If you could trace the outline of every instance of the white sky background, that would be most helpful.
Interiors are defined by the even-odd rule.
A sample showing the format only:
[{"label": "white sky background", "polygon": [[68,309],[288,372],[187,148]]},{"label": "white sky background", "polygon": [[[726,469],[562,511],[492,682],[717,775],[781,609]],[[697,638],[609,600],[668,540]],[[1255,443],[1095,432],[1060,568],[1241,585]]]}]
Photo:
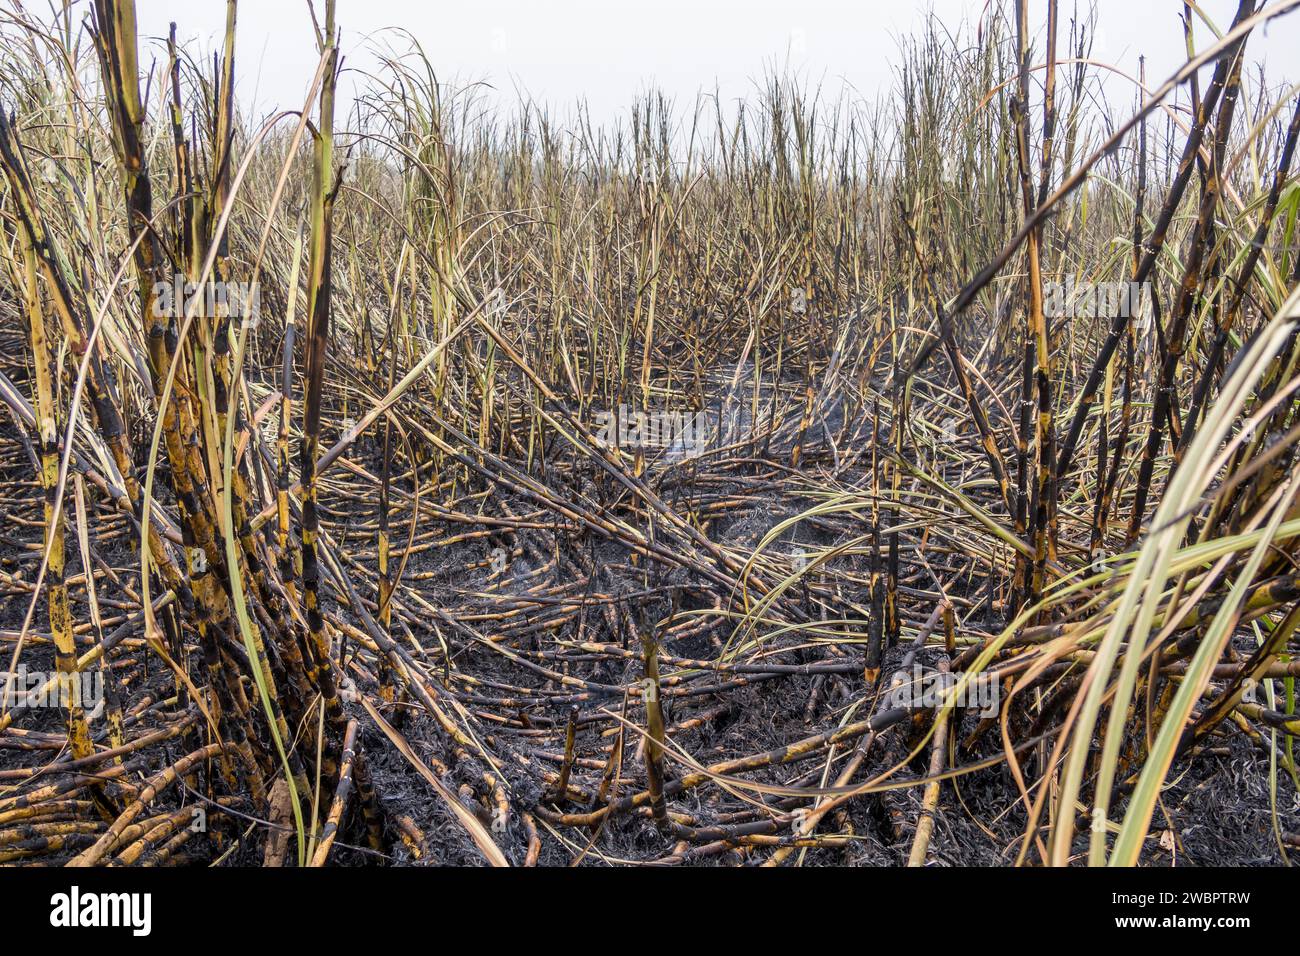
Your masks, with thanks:
[{"label": "white sky background", "polygon": [[[697,92],[718,87],[725,102],[754,93],[754,81],[773,65],[793,68],[799,76],[835,96],[845,85],[868,101],[892,87],[899,38],[917,31],[929,9],[951,30],[980,16],[984,0],[801,0],[778,3],[767,0],[658,0],[632,3],[615,0],[473,0],[455,3],[421,0],[337,0],[346,69],[374,70],[376,46],[405,49],[405,41],[385,28],[404,27],[420,42],[441,80],[490,83],[487,101],[510,111],[522,90],[564,118],[579,100],[586,100],[597,124],[626,116],[636,95],[654,86],[663,90],[683,109],[694,103]],[[253,120],[277,108],[299,108],[318,60],[306,0],[247,0],[240,4],[237,34],[237,97],[246,116]],[[1156,86],[1184,61],[1179,0],[1097,0],[1099,29],[1093,56],[1136,75],[1138,53],[1146,54],[1148,85]],[[141,37],[165,37],[170,20],[177,20],[179,37],[213,50],[224,30],[225,0],[138,0]],[[1269,83],[1300,80],[1300,13],[1298,9],[1251,36],[1249,58],[1264,62]],[[1226,29],[1237,6],[1235,0],[1202,0],[1201,6],[1221,29]],[[1107,84],[1110,95],[1130,99],[1131,90],[1113,80]],[[1074,3],[1061,0],[1062,42]],[[1209,44],[1210,31],[1196,23],[1197,49]],[[1045,19],[1044,0],[1030,0],[1034,17]],[[142,63],[161,53],[156,45],[142,52]]]}]

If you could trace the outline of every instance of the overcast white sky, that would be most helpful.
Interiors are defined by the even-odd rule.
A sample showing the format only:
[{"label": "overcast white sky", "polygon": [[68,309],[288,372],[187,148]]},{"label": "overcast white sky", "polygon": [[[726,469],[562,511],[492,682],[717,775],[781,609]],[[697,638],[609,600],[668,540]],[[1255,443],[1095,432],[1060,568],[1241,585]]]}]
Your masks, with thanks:
[{"label": "overcast white sky", "polygon": [[[952,29],[979,16],[985,0],[799,0],[790,3],[767,0],[655,0],[649,3],[602,0],[465,0],[455,3],[420,0],[339,0],[338,13],[347,68],[373,69],[375,45],[404,46],[387,28],[404,27],[419,41],[442,79],[489,82],[505,105],[514,104],[516,87],[563,113],[585,97],[597,122],[623,115],[636,94],[654,84],[687,106],[701,88],[718,87],[726,99],[747,95],[767,65],[788,63],[805,77],[836,93],[844,82],[868,99],[890,86],[899,36],[915,31],[930,8]],[[254,0],[240,4],[237,48],[238,96],[244,109],[260,116],[271,109],[299,107],[317,62],[307,0]],[[1139,52],[1148,55],[1148,82],[1159,83],[1183,61],[1179,0],[1098,0],[1100,29],[1093,55],[1135,73]],[[196,38],[211,49],[224,28],[225,0],[139,0],[141,36],[164,36],[173,18],[182,38]],[[1300,79],[1300,12],[1292,12],[1252,38],[1250,53],[1267,64],[1270,82]],[[1225,30],[1236,7],[1236,0],[1201,0],[1208,15]],[[1198,46],[1208,41],[1209,31],[1197,23]],[[1062,20],[1067,20],[1073,3],[1060,0]],[[1046,9],[1042,0],[1030,0],[1038,17]]]}]

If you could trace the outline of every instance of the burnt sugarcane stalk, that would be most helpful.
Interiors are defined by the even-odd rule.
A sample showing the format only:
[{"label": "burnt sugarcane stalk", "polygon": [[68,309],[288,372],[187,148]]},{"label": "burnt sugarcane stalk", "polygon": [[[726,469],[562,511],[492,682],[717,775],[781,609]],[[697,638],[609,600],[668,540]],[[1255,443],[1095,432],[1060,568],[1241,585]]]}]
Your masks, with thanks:
[{"label": "burnt sugarcane stalk", "polygon": [[[1144,254],[1132,277],[1132,283],[1138,286],[1147,281],[1156,265],[1188,183],[1210,119],[1213,114],[1236,54],[1244,40],[1243,35],[1218,60],[1213,78],[1186,139],[1176,172],[1163,205],[1148,239],[1143,245]],[[1056,476],[1059,481],[1068,473],[1087,418],[1104,377],[1105,370],[1111,361],[1131,318],[1126,309],[1118,309],[1113,317],[1105,339],[1090,370],[1065,438],[1061,444],[1056,463]],[[1234,28],[1254,13],[1256,0],[1241,0],[1232,24]]]},{"label": "burnt sugarcane stalk", "polygon": [[1267,198],[1245,259],[1239,268],[1228,305],[1222,308],[1214,339],[1179,438],[1177,449],[1179,461],[1194,436],[1202,412],[1218,371],[1232,329],[1236,322],[1247,287],[1263,252],[1300,134],[1300,103],[1296,103]]},{"label": "burnt sugarcane stalk", "polygon": [[279,425],[277,433],[277,468],[276,491],[277,543],[279,555],[281,582],[290,601],[295,601],[297,592],[297,571],[294,560],[294,552],[290,537],[290,516],[289,499],[291,462],[289,439],[292,411],[293,377],[293,349],[295,337],[295,327],[293,323],[293,304],[297,297],[296,282],[301,242],[300,238],[292,272],[294,282],[291,291],[291,303],[286,322],[281,372],[281,389]]},{"label": "burnt sugarcane stalk", "polygon": [[[225,683],[216,638],[231,617],[225,593],[215,578],[215,571],[224,561],[216,542],[213,519],[214,505],[202,470],[193,468],[197,429],[191,400],[182,375],[164,402],[164,383],[178,358],[176,336],[169,310],[158,306],[156,288],[161,276],[157,237],[152,227],[152,190],[141,139],[144,111],[139,92],[134,3],[100,3],[96,6],[96,42],[113,126],[115,147],[123,181],[129,233],[136,245],[133,261],[155,399],[161,408],[164,444],[171,467],[168,472],[180,507],[186,550],[187,582],[181,600],[193,606],[193,614],[209,673],[210,706],[215,716],[240,709],[238,696],[223,695],[220,689]],[[173,138],[180,189],[187,194],[190,173],[189,158],[180,120],[179,70],[173,30],[169,42],[173,95],[171,109]],[[237,722],[231,729],[232,739],[239,740],[243,734]],[[191,222],[183,207],[182,221]]]},{"label": "burnt sugarcane stalk", "polygon": [[51,359],[39,289],[36,256],[30,236],[20,223],[19,236],[21,245],[25,297],[29,322],[37,396],[40,448],[40,482],[42,487],[47,565],[47,599],[49,623],[55,646],[59,699],[65,710],[68,739],[75,759],[85,759],[94,751],[83,707],[75,641],[65,578],[65,510],[55,506],[61,488],[59,480],[59,417],[55,399]]},{"label": "burnt sugarcane stalk", "polygon": [[[1017,554],[1018,599],[1013,610],[1035,602],[1042,589],[1045,566],[1049,557],[1055,559],[1055,545],[1048,515],[1054,513],[1052,470],[1054,448],[1051,382],[1051,358],[1043,298],[1041,251],[1043,235],[1041,222],[1031,229],[1026,239],[1028,298],[1028,319],[1024,349],[1024,369],[1018,454],[1022,468],[1015,511],[1017,536],[1025,534],[1027,450],[1027,427],[1032,393],[1037,395],[1037,414],[1035,420],[1035,479],[1030,498],[1033,508],[1028,532],[1034,551],[1033,559]],[[1054,103],[1057,8],[1056,0],[1048,0],[1047,55],[1044,89],[1044,115],[1039,188],[1035,197],[1029,138],[1029,69],[1028,0],[1019,0],[1017,7],[1017,34],[1020,58],[1019,93],[1012,101],[1015,124],[1019,178],[1024,216],[1028,221],[1046,198],[1050,177],[1055,119]]]},{"label": "burnt sugarcane stalk", "polygon": [[573,766],[575,754],[577,724],[580,711],[578,705],[574,704],[570,708],[566,724],[565,739],[565,748],[558,780],[555,787],[558,800],[562,801],[567,798],[569,781]]},{"label": "burnt sugarcane stalk", "polygon": [[663,788],[663,761],[664,721],[661,698],[657,637],[648,622],[644,622],[641,631],[643,674],[642,694],[646,713],[647,735],[644,741],[645,766],[650,805],[654,819],[660,827],[669,825]]},{"label": "burnt sugarcane stalk", "polygon": [[1163,446],[1166,424],[1173,428],[1177,413],[1176,376],[1185,346],[1185,340],[1190,318],[1201,299],[1203,264],[1208,274],[1219,260],[1215,244],[1215,214],[1223,188],[1223,161],[1239,91],[1244,39],[1231,57],[1223,84],[1222,104],[1217,117],[1214,143],[1199,206],[1197,222],[1186,259],[1183,276],[1165,337],[1165,346],[1151,418],[1135,489],[1135,498],[1127,531],[1128,543],[1135,542],[1145,517],[1146,503],[1157,456]]},{"label": "burnt sugarcane stalk", "polygon": [[864,678],[872,684],[878,681],[886,636],[885,617],[885,583],[883,579],[880,534],[881,511],[879,505],[881,492],[880,467],[878,452],[879,434],[879,410],[877,405],[873,413],[873,427],[871,465],[872,475],[869,585],[870,612],[864,670]]}]

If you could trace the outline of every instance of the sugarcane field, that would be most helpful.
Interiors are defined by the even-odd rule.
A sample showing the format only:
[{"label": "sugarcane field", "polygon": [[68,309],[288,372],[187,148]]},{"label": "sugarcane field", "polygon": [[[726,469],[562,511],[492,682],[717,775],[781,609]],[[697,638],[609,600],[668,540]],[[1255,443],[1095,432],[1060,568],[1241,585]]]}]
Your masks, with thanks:
[{"label": "sugarcane field", "polygon": [[[96,892],[140,869],[385,871],[400,868],[1138,868],[1144,871],[1288,867],[1300,859],[1300,469],[1300,0],[945,0],[887,5],[490,3],[480,8],[342,0],[0,0],[0,865],[0,908],[32,873],[54,881],[19,922],[148,936],[153,914]],[[1183,906],[1172,919],[1261,918],[1231,878],[1207,884],[1216,899],[1109,884],[1096,919]]]}]

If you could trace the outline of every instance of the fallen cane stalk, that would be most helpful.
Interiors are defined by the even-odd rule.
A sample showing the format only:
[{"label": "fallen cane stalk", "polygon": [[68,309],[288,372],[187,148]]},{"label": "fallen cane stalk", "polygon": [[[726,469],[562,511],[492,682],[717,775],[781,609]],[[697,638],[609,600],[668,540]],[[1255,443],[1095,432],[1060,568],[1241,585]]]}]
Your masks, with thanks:
[{"label": "fallen cane stalk", "polygon": [[[940,779],[932,779],[924,788],[920,812],[907,864],[910,868],[924,866],[935,822],[935,814],[942,783]],[[943,771],[945,765],[950,711],[944,707],[938,711],[931,746],[931,756],[928,772],[930,777],[937,778]],[[948,660],[942,660],[938,666],[939,673],[946,675],[949,671]]]}]

